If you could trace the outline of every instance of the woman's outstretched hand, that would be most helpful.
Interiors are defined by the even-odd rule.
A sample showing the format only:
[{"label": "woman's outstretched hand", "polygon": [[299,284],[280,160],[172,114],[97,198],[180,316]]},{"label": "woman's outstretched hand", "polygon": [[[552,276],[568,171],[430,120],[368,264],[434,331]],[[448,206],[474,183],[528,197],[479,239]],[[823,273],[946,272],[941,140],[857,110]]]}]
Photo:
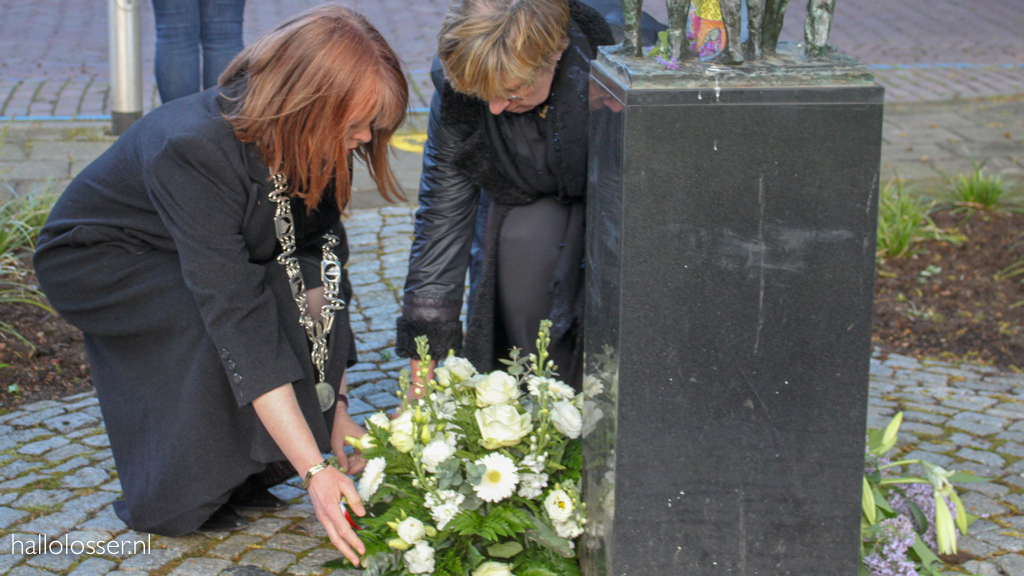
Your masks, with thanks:
[{"label": "woman's outstretched hand", "polygon": [[308,490],[317,518],[325,528],[332,543],[349,561],[358,566],[360,562],[360,556],[366,553],[366,549],[345,516],[345,510],[341,503],[342,496],[346,499],[350,508],[355,515],[361,517],[365,515],[365,509],[351,479],[336,468],[330,466],[312,476]]},{"label": "woman's outstretched hand", "polygon": [[359,438],[366,434],[366,430],[357,424],[347,412],[343,409],[343,405],[339,405],[335,417],[331,438],[331,444],[333,452],[342,470],[349,475],[356,475],[365,468],[366,461],[357,450],[351,457],[347,455],[344,449],[347,444],[346,437]]}]

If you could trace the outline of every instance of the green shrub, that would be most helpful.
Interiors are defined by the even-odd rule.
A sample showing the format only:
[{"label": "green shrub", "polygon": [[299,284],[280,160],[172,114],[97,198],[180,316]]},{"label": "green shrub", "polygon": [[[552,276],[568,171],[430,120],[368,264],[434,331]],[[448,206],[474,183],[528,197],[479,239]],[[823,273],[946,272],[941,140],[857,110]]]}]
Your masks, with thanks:
[{"label": "green shrub", "polygon": [[0,204],[0,263],[9,263],[34,251],[39,232],[52,208],[57,196],[51,192],[50,186],[46,185],[25,195],[17,196]]},{"label": "green shrub", "polygon": [[947,177],[951,187],[949,195],[955,211],[976,210],[997,210],[1002,208],[1002,198],[1005,191],[1005,186],[1000,176],[989,176],[984,173],[985,162],[977,163],[972,161],[972,172],[968,175],[960,175],[953,178]]},{"label": "green shrub", "polygon": [[[26,280],[27,272],[20,270],[18,266],[12,263],[0,264],[0,304],[26,304],[46,310],[52,313],[54,311],[43,303],[43,295],[38,288],[30,284]],[[16,330],[10,323],[0,319],[0,337],[10,335],[34,349],[34,345]]]},{"label": "green shrub", "polygon": [[881,260],[906,256],[916,253],[913,245],[923,239],[932,238],[953,241],[957,239],[938,228],[928,214],[935,207],[935,202],[925,202],[908,194],[907,188],[902,180],[895,178],[883,187],[880,193],[877,238],[877,257]]}]

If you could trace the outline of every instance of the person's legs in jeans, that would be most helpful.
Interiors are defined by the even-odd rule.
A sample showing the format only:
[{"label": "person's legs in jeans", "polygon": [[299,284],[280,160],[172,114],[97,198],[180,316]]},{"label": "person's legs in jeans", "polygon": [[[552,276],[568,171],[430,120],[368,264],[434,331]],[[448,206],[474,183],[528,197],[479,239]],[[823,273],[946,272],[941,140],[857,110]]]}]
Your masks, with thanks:
[{"label": "person's legs in jeans", "polygon": [[216,85],[219,76],[231,61],[243,48],[242,24],[245,0],[200,0],[201,40],[203,56],[203,89],[207,89]]},{"label": "person's legs in jeans", "polygon": [[163,103],[197,92],[200,85],[199,56],[200,24],[199,0],[152,0],[156,25],[156,42],[155,69],[157,85]]}]

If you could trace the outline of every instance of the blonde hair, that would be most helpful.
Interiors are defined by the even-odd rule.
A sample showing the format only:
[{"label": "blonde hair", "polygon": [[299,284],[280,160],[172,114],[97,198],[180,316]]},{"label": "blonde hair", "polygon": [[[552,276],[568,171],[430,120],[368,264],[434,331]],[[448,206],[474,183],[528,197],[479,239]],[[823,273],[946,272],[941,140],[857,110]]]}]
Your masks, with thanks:
[{"label": "blonde hair", "polygon": [[554,68],[561,54],[569,44],[567,32],[570,16],[567,0],[453,0],[447,12],[438,37],[438,52],[446,77],[455,90],[487,101],[507,97],[509,87],[529,87],[535,84],[540,73]]},{"label": "blonde hair", "polygon": [[243,75],[249,79],[234,111],[225,115],[239,141],[255,143],[262,159],[273,172],[287,176],[293,196],[303,198],[308,209],[316,208],[323,194],[333,182],[339,208],[345,210],[351,195],[351,156],[344,145],[358,122],[371,120],[372,142],[360,144],[353,153],[364,161],[382,196],[387,200],[404,199],[388,161],[389,140],[404,120],[408,102],[408,86],[398,57],[377,30],[362,15],[336,4],[319,5],[286,21],[245,49],[232,61],[219,79],[222,86]]}]

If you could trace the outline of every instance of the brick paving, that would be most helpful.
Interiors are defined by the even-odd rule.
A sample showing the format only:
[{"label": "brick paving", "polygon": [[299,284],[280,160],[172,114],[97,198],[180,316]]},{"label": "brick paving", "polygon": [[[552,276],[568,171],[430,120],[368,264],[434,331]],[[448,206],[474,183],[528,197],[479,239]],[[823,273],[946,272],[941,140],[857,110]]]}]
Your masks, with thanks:
[{"label": "brick paving", "polygon": [[[0,576],[53,576],[139,576],[143,573],[178,576],[258,576],[267,572],[238,572],[248,566],[278,574],[312,576],[327,575],[322,563],[340,556],[329,543],[296,479],[273,490],[293,505],[281,512],[250,515],[251,525],[235,533],[194,533],[177,539],[133,533],[113,514],[111,503],[119,496],[120,487],[95,394],[90,392],[55,401],[38,402],[0,416]],[[965,566],[971,573],[1024,576],[1020,553],[1024,548],[1024,375],[1001,373],[989,367],[952,364],[893,355],[872,358],[868,426],[883,428],[898,409],[906,415],[898,442],[904,458],[923,458],[950,469],[971,471],[992,480],[961,486],[967,510],[981,518],[960,541],[960,547],[977,558]],[[351,407],[360,421],[373,412],[394,408],[397,372],[408,363],[391,355],[394,321],[399,313],[399,289],[403,285],[412,230],[412,208],[406,207],[355,210],[346,221],[351,251],[349,269],[356,294],[350,306],[361,362],[349,371]],[[145,542],[153,547],[148,554],[29,554],[21,551],[41,534],[55,540]],[[338,570],[329,576],[355,576]]]},{"label": "brick paving", "polygon": [[[955,0],[907,0],[895,3],[887,0],[839,1],[831,41],[842,50],[870,66],[893,103],[971,98],[1023,93],[1024,87],[1024,12],[1015,0],[976,0],[968,3]],[[109,115],[106,2],[94,0],[0,0],[0,117],[90,117]],[[350,0],[347,4],[368,15],[404,59],[414,88],[410,103],[413,108],[427,107],[432,89],[427,72],[434,49],[435,35],[447,5],[447,0]],[[244,35],[247,42],[265,32],[284,17],[318,3],[314,0],[252,0],[246,5]],[[144,106],[147,111],[160,104],[152,77],[154,41],[151,3],[141,0],[144,73]],[[790,6],[782,36],[784,40],[801,41],[805,7],[797,1]],[[665,3],[648,0],[647,10],[665,22]]]}]

